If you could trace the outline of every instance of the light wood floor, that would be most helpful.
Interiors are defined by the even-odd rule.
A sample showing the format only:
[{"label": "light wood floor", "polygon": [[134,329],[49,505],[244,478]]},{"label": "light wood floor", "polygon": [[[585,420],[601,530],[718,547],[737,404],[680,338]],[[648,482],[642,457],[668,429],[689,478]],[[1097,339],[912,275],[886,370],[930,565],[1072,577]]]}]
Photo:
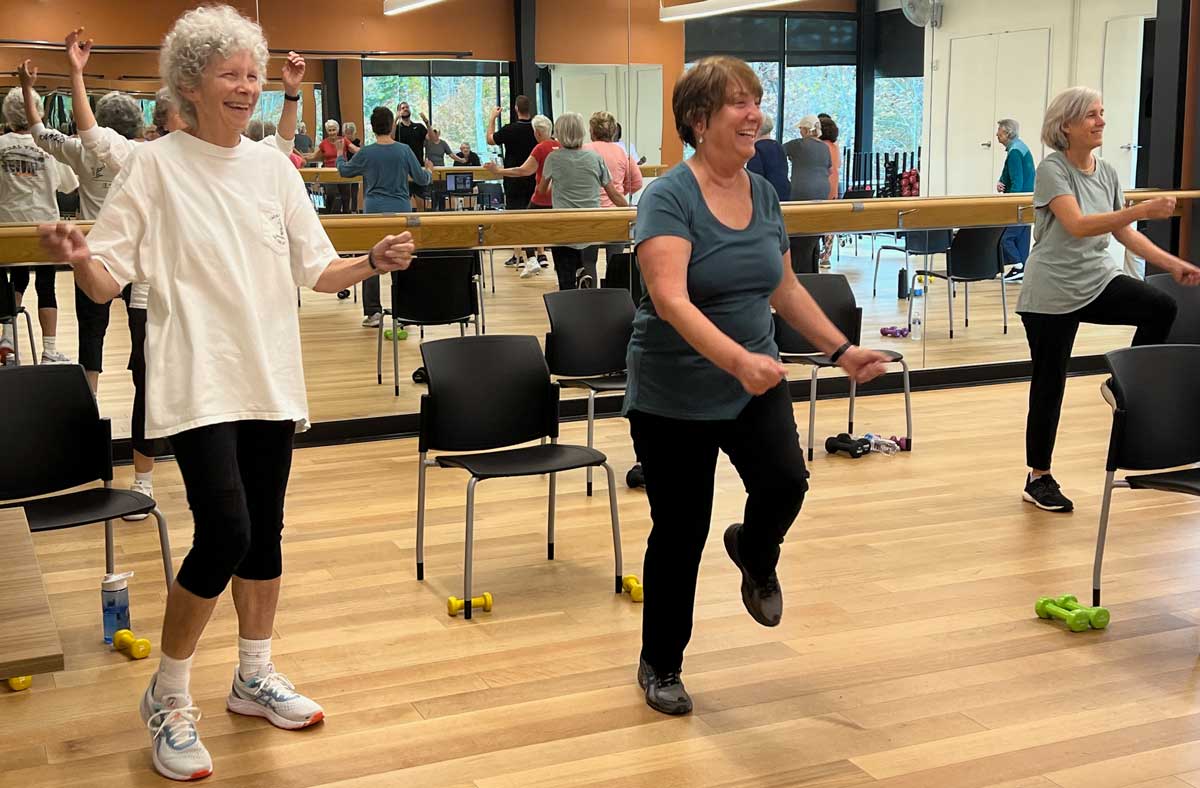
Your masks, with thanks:
[{"label": "light wood floor", "polygon": [[[854,460],[817,456],[808,500],[785,545],[780,570],[787,612],[776,630],[758,627],[741,608],[736,573],[719,546],[722,525],[738,518],[745,497],[724,460],[684,676],[697,705],[693,716],[666,719],[645,707],[634,682],[641,611],[609,589],[611,562],[606,496],[585,499],[581,471],[561,480],[556,562],[544,562],[544,480],[492,481],[480,486],[475,588],[496,594],[496,609],[469,622],[445,616],[444,597],[460,588],[464,474],[432,470],[427,582],[413,577],[415,442],[410,440],[302,450],[295,456],[284,543],[286,571],[274,642],[277,666],[324,705],[329,718],[314,730],[287,732],[224,712],[223,701],[235,657],[235,615],[226,596],[200,644],[192,683],[217,772],[206,782],[244,786],[648,786],[958,788],[1177,788],[1200,785],[1200,697],[1196,685],[1200,506],[1193,498],[1118,491],[1110,534],[1105,593],[1114,621],[1107,631],[1074,634],[1032,615],[1039,594],[1087,593],[1109,418],[1094,377],[1069,384],[1055,470],[1078,509],[1069,516],[1041,513],[1020,501],[1025,385],[916,393],[916,453]],[[37,678],[24,694],[0,690],[0,784],[7,786],[158,786],[135,706],[156,661],[130,662],[101,644],[97,589],[102,564],[101,529],[92,527],[34,538],[66,653],[66,671]],[[151,525],[119,526],[119,566],[136,570],[131,605],[135,628],[157,642],[164,592]],[[177,561],[189,545],[190,523],[175,465],[161,465],[155,490],[170,520]],[[619,489],[627,569],[637,572],[649,523],[644,494]],[[863,398],[859,427],[889,433],[903,422],[899,396]],[[625,421],[609,418],[598,429],[598,443],[622,473],[632,459]],[[819,403],[818,435],[841,430],[844,400]],[[583,424],[564,425],[564,440],[582,440]]]},{"label": "light wood floor", "polygon": [[[896,299],[896,272],[903,264],[903,255],[885,251],[881,265],[878,297],[870,295],[873,264],[868,240],[860,240],[859,257],[852,256],[848,247],[831,271],[847,275],[864,312],[863,340],[871,346],[902,351],[913,368],[953,366],[1028,359],[1028,349],[1020,320],[1014,311],[1020,284],[1008,285],[1009,333],[1003,333],[999,282],[973,285],[970,292],[971,326],[963,326],[963,292],[957,297],[955,339],[948,339],[948,314],[944,282],[934,281],[928,295],[917,300],[916,309],[924,314],[925,342],[880,337],[879,327],[906,324],[907,301]],[[424,387],[413,383],[409,375],[421,362],[416,332],[400,345],[400,397],[392,395],[390,346],[384,345],[384,385],[376,385],[376,332],[361,327],[362,305],[303,290],[300,316],[311,419],[321,421],[417,412]],[[524,280],[502,266],[508,252],[496,252],[496,294],[486,294],[487,330],[491,333],[532,334],[541,340],[549,328],[542,295],[557,288],[552,268],[537,277]],[[119,300],[113,305],[105,349],[105,372],[101,379],[100,399],[102,412],[113,419],[115,435],[127,436],[133,392],[129,373],[125,369],[130,347],[124,305]],[[1102,353],[1129,344],[1133,330],[1124,327],[1082,326],[1074,349],[1077,355]],[[77,332],[73,309],[73,288],[68,274],[59,274],[58,293],[60,308],[59,349],[77,359]],[[432,327],[425,332],[428,339],[458,336],[458,327]],[[580,396],[581,390],[563,390],[563,397]],[[383,303],[388,303],[389,288],[384,280]],[[32,287],[28,295],[31,306],[37,303]],[[940,259],[935,267],[945,268]]]}]

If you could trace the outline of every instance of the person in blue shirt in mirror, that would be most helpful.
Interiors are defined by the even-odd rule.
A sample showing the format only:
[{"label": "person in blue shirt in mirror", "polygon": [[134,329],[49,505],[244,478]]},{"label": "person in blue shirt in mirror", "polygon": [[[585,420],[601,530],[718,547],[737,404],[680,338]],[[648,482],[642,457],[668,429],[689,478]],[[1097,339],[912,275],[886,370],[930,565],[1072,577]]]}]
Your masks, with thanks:
[{"label": "person in blue shirt in mirror", "polygon": [[763,115],[762,125],[759,132],[759,137],[755,144],[755,154],[746,165],[748,170],[766,178],[775,189],[781,202],[790,199],[790,185],[787,156],[782,144],[773,137],[774,124],[770,115]]},{"label": "person in blue shirt in mirror", "polygon": [[[1007,118],[998,121],[996,139],[1008,151],[996,190],[1001,193],[1025,193],[1034,191],[1035,169],[1033,158],[1029,148],[1019,137],[1020,125],[1016,119]],[[1022,281],[1025,265],[1030,249],[1030,226],[1025,224],[1008,227],[1002,236],[1001,249],[1005,263],[1014,265],[1005,275],[1006,281]]]},{"label": "person in blue shirt in mirror", "polygon": [[647,289],[639,305],[627,354],[628,383],[624,402],[636,453],[643,466],[652,522],[644,563],[645,587],[639,679],[648,706],[665,714],[686,714],[693,708],[680,676],[685,648],[690,638],[699,568],[710,525],[718,454],[726,452],[747,490],[743,521],[724,530],[724,548],[740,573],[742,602],[752,617],[766,627],[780,624],[783,594],[776,571],[782,540],[799,512],[809,484],[784,368],[774,336],[773,310],[860,384],[884,372],[885,356],[854,345],[833,325],[792,271],[789,239],[776,190],[765,178],[747,170],[763,120],[760,81],[748,64],[730,56],[704,57],[677,81],[671,97],[676,131],[696,153],[647,186],[637,210],[634,244]]}]

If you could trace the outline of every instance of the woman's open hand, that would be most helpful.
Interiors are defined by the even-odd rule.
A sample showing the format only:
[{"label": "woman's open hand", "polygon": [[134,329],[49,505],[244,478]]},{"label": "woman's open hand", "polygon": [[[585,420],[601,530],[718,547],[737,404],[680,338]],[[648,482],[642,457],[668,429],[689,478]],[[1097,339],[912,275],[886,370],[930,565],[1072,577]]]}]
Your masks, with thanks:
[{"label": "woman's open hand", "polygon": [[786,375],[786,368],[777,359],[765,354],[745,352],[736,362],[733,371],[734,375],[749,394],[756,396],[763,394],[776,386]]}]

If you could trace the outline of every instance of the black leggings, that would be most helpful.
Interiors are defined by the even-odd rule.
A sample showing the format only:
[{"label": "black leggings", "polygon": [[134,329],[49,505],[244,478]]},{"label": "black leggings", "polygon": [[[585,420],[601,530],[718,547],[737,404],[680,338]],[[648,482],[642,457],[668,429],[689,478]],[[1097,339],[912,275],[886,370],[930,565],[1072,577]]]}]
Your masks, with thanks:
[{"label": "black leggings", "polygon": [[775,570],[784,537],[799,512],[809,485],[786,380],[770,391],[752,399],[735,419],[718,421],[679,420],[633,411],[628,414],[635,451],[644,471],[652,521],[643,568],[645,589],[642,632],[642,656],[658,673],[681,670],[684,650],[690,639],[698,571],[710,524],[718,450],[726,452],[740,476],[747,491],[740,554],[751,574],[762,577]]},{"label": "black leggings", "polygon": [[177,575],[180,586],[207,600],[220,595],[233,575],[247,580],[273,580],[282,574],[281,540],[284,500],[290,471],[295,425],[293,421],[237,421],[201,427],[173,435],[170,439],[183,480],[194,521],[193,544]]},{"label": "black leggings", "polygon": [[144,348],[146,336],[147,310],[128,307],[130,289],[127,285],[122,295],[127,304],[128,322],[131,340],[131,349],[127,369],[131,372],[134,389],[134,396],[131,420],[131,441],[133,449],[144,456],[153,457],[159,454],[156,440],[145,438],[145,410],[146,362]]},{"label": "black leggings", "polygon": [[598,287],[597,259],[600,246],[590,246],[584,249],[577,249],[567,246],[554,246],[551,250],[553,255],[554,267],[558,280],[559,290],[565,290],[576,289],[578,281],[577,274],[581,268],[592,280],[591,287]]},{"label": "black leggings", "polygon": [[[35,289],[38,300],[38,309],[57,309],[57,302],[55,288],[56,268],[50,265],[36,266]],[[23,295],[28,287],[30,279],[30,266],[14,266],[9,269],[13,287],[16,292]]]},{"label": "black leggings", "polygon": [[110,302],[99,304],[91,300],[77,285],[75,291],[75,309],[78,325],[78,338],[79,362],[85,370],[98,373],[103,372],[103,350],[105,338],[110,319]]},{"label": "black leggings", "polygon": [[1080,323],[1111,325],[1132,325],[1137,327],[1132,345],[1162,344],[1171,329],[1178,307],[1171,296],[1129,276],[1120,275],[1107,285],[1096,299],[1079,310],[1063,314],[1021,313],[1033,364],[1026,432],[1027,466],[1037,470],[1050,470],[1072,348]]}]

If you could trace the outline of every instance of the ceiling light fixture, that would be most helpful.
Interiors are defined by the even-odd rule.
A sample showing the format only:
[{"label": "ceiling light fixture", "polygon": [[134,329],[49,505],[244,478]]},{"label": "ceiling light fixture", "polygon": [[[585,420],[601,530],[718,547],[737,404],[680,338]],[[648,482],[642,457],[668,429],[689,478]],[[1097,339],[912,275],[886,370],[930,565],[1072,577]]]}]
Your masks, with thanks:
[{"label": "ceiling light fixture", "polygon": [[680,5],[678,4],[670,6],[660,4],[660,22],[677,22],[729,13],[759,9],[795,3],[797,0],[697,0]]},{"label": "ceiling light fixture", "polygon": [[384,0],[384,15],[390,16],[403,13],[442,2],[444,0]]}]

